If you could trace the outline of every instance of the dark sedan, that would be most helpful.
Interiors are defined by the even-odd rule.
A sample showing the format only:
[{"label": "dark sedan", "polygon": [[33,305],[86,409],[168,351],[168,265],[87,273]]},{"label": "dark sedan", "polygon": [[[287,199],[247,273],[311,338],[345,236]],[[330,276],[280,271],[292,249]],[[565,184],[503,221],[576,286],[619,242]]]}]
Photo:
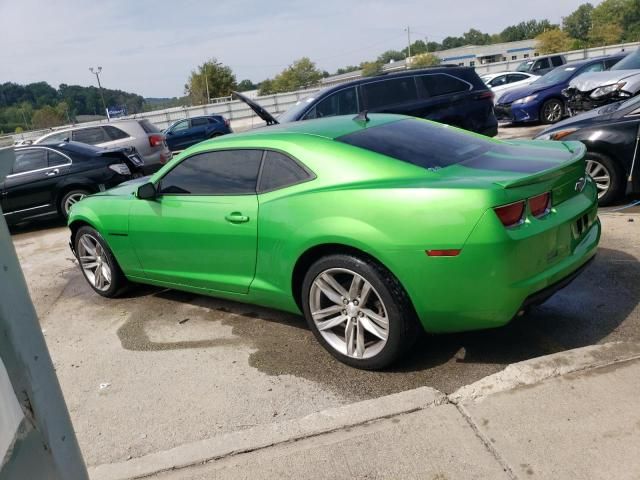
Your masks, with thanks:
[{"label": "dark sedan", "polygon": [[173,152],[185,149],[202,141],[229,133],[232,133],[229,120],[220,115],[209,115],[180,120],[170,125],[164,132],[169,149]]},{"label": "dark sedan", "polygon": [[134,148],[103,149],[89,145],[75,142],[62,142],[56,144],[36,145],[15,148],[15,160],[6,178],[0,180],[0,198],[3,214],[8,224],[14,224],[35,218],[58,215],[66,217],[72,205],[86,196],[110,188],[141,174],[144,163]]},{"label": "dark sedan", "polygon": [[561,120],[567,113],[566,99],[561,92],[568,87],[570,81],[578,76],[588,72],[604,71],[608,69],[624,57],[624,53],[610,56],[572,62],[557,68],[553,70],[527,86],[506,92],[498,99],[495,108],[497,118],[516,122],[532,122],[555,123]]},{"label": "dark sedan", "polygon": [[536,137],[537,139],[570,141],[575,140],[581,141],[587,146],[586,171],[596,182],[600,205],[608,205],[627,192],[631,193],[640,192],[640,154],[639,150],[640,136],[640,97],[635,97],[626,101],[608,105],[568,119],[549,128]]}]

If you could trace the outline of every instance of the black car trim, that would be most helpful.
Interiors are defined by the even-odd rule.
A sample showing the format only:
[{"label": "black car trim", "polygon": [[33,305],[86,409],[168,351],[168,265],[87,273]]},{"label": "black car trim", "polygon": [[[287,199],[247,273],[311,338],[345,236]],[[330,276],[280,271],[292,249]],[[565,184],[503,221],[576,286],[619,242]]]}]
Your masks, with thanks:
[{"label": "black car trim", "polygon": [[37,207],[32,207],[25,209],[18,210],[10,212],[3,213],[3,215],[10,215],[18,213],[20,213],[37,209],[39,209],[51,206],[51,204],[44,204],[46,205],[35,206]]},{"label": "black car trim", "polygon": [[128,235],[128,233],[110,232],[109,233],[110,236],[114,236],[127,237]]}]

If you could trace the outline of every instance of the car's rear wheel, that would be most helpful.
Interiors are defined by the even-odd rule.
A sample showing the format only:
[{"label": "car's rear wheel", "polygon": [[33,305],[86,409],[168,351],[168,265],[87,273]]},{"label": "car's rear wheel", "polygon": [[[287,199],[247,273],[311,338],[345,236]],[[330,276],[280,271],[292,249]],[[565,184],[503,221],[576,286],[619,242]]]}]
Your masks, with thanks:
[{"label": "car's rear wheel", "polygon": [[88,226],[84,226],[77,230],[74,240],[75,251],[83,274],[92,289],[102,296],[109,298],[117,297],[124,289],[127,285],[127,281],[110,249],[98,231]]},{"label": "car's rear wheel", "polygon": [[596,185],[598,194],[598,203],[602,206],[610,205],[623,193],[624,183],[624,175],[621,174],[620,170],[610,157],[595,152],[588,152],[585,158],[586,164],[585,171],[594,181]]},{"label": "car's rear wheel", "polygon": [[302,289],[303,310],[309,326],[320,343],[337,359],[356,368],[375,370],[387,367],[410,349],[415,338],[418,324],[407,294],[394,276],[374,261],[353,256],[339,254],[321,258],[312,265],[305,276]]},{"label": "car's rear wheel", "polygon": [[69,212],[72,206],[76,203],[81,200],[85,197],[91,193],[86,190],[79,189],[75,189],[65,193],[61,198],[60,202],[59,209],[64,218],[68,218]]},{"label": "car's rear wheel", "polygon": [[549,124],[555,123],[559,121],[563,118],[564,112],[564,106],[563,102],[557,99],[552,99],[545,101],[541,108],[540,118],[542,122]]}]

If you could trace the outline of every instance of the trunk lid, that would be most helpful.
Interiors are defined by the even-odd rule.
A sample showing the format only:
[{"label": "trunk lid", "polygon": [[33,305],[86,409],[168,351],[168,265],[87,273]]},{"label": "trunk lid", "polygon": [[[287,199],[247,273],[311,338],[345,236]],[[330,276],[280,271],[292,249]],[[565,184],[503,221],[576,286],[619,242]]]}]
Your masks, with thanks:
[{"label": "trunk lid", "polygon": [[232,96],[242,101],[248,105],[257,115],[269,125],[273,125],[279,123],[270,113],[257,103],[240,93],[232,90]]}]

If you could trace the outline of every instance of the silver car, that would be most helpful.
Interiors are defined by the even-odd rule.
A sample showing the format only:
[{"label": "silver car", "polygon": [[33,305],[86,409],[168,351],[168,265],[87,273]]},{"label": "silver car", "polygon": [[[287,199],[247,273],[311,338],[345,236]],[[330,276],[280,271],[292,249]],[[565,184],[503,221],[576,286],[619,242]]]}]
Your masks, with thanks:
[{"label": "silver car", "polygon": [[55,131],[38,138],[33,144],[52,143],[64,141],[75,141],[101,147],[134,147],[145,162],[144,173],[153,173],[172,158],[172,154],[167,145],[165,135],[147,119],[113,121],[108,124],[85,126],[80,125]]}]

